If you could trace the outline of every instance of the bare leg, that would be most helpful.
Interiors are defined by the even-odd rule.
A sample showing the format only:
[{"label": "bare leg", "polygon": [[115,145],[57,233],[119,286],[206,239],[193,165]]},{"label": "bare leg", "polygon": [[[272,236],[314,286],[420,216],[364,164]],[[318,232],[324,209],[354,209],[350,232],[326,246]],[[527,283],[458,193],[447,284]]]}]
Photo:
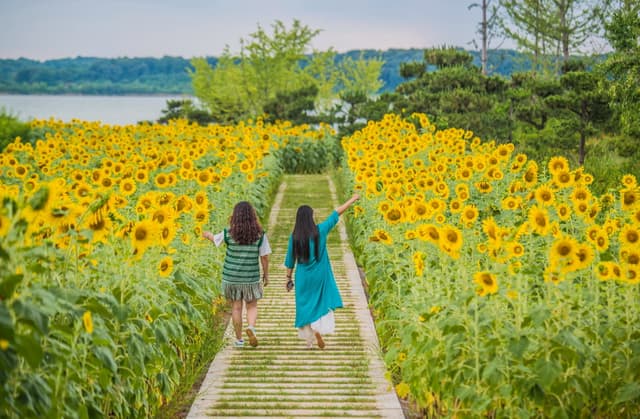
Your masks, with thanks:
[{"label": "bare leg", "polygon": [[232,322],[237,340],[242,340],[242,300],[237,300],[232,302]]},{"label": "bare leg", "polygon": [[250,327],[254,327],[254,329],[256,324],[258,313],[257,306],[258,300],[254,300],[246,303],[247,317],[247,322]]},{"label": "bare leg", "polygon": [[249,344],[253,347],[258,346],[258,342],[255,331],[255,326],[257,318],[257,300],[252,300],[254,301],[246,302],[247,318],[248,328],[245,330],[249,338]]}]

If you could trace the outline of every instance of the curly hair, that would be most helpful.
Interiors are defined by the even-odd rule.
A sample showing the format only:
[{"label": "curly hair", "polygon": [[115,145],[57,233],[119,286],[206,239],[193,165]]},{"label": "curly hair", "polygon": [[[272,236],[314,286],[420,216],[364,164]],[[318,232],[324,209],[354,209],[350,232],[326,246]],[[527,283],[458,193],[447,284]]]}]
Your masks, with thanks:
[{"label": "curly hair", "polygon": [[241,201],[235,205],[232,216],[231,216],[229,232],[234,241],[242,245],[245,245],[253,243],[260,239],[260,238],[264,232],[260,224],[255,211],[249,202],[245,201]]}]

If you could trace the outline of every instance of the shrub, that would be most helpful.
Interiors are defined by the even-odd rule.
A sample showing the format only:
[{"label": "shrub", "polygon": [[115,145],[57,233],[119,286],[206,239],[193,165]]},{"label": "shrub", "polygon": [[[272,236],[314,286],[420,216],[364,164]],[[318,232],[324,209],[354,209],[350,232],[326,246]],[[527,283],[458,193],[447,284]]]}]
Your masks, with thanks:
[{"label": "shrub", "polygon": [[4,150],[9,143],[13,142],[16,137],[20,137],[24,139],[29,136],[30,129],[28,123],[22,122],[16,116],[9,114],[3,107],[0,111],[0,151]]}]

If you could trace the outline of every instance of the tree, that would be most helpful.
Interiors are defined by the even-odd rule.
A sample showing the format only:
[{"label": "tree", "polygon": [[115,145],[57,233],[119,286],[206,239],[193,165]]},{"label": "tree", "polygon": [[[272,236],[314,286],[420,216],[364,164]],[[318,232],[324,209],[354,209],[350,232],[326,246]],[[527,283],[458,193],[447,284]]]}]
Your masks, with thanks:
[{"label": "tree", "polygon": [[213,121],[212,116],[205,110],[196,107],[192,100],[186,99],[179,100],[167,100],[167,108],[161,111],[163,115],[157,120],[158,123],[165,124],[174,119],[186,119],[190,121],[195,122],[201,125],[205,125]]},{"label": "tree", "polygon": [[214,70],[204,58],[194,58],[191,63],[195,69],[190,73],[195,96],[207,107],[216,121],[223,123],[233,123],[255,114],[255,110],[251,106],[251,93],[255,94],[255,90],[243,83],[244,75],[232,56],[226,50],[219,59]]},{"label": "tree", "polygon": [[602,12],[599,4],[601,0],[553,0],[554,12],[557,18],[550,22],[552,30],[552,37],[557,43],[561,50],[563,62],[569,61],[571,49],[580,50],[584,43],[588,38],[601,32],[601,21],[600,16]]},{"label": "tree", "polygon": [[539,72],[542,68],[542,60],[547,53],[552,41],[549,31],[549,23],[553,20],[551,0],[503,0],[502,4],[506,19],[501,22],[502,28],[509,37],[515,41],[520,48],[531,53],[532,57],[532,67],[534,72]]},{"label": "tree", "polygon": [[241,40],[241,50],[239,54],[232,54],[227,47],[214,69],[202,58],[191,60],[194,69],[191,74],[194,93],[209,109],[216,119],[223,122],[234,121],[262,115],[268,103],[270,112],[278,111],[273,100],[299,100],[301,94],[308,97],[310,86],[315,85],[315,104],[320,110],[329,108],[341,90],[347,88],[362,89],[368,93],[380,88],[379,76],[382,63],[376,60],[348,60],[340,67],[336,62],[336,53],[332,50],[322,53],[309,51],[311,41],[320,32],[301,24],[298,20],[294,20],[292,27],[288,30],[282,22],[277,21],[272,25],[273,33],[269,35],[260,27],[245,40]]},{"label": "tree", "polygon": [[341,91],[352,92],[360,92],[369,97],[375,95],[381,88],[383,84],[379,77],[382,66],[385,63],[380,59],[376,58],[365,60],[362,55],[356,60],[348,56],[340,63],[338,80]]},{"label": "tree", "polygon": [[606,36],[614,50],[600,68],[611,81],[608,92],[611,97],[613,107],[619,118],[622,133],[630,136],[636,140],[640,140],[640,3],[634,0],[625,0],[618,3],[618,7],[612,14],[611,19],[605,23]]},{"label": "tree", "polygon": [[317,118],[312,115],[315,107],[314,104],[318,91],[318,87],[314,84],[309,85],[289,92],[278,92],[275,98],[269,101],[265,104],[264,109],[266,114],[265,121],[270,122],[274,122],[278,120],[287,120],[297,125],[315,122]]},{"label": "tree", "polygon": [[239,62],[244,77],[242,81],[244,87],[251,92],[249,96],[253,112],[259,115],[265,102],[273,99],[278,92],[286,92],[300,88],[302,83],[299,76],[300,70],[299,62],[308,60],[305,54],[308,50],[312,39],[320,32],[301,24],[299,20],[294,21],[291,29],[287,29],[281,21],[276,21],[272,26],[273,32],[270,36],[259,25],[257,31],[250,35],[250,42],[240,40],[242,45]]},{"label": "tree", "polygon": [[560,83],[563,90],[561,94],[548,97],[547,102],[551,109],[558,111],[566,123],[579,133],[580,140],[579,145],[579,164],[584,165],[586,153],[586,139],[597,132],[597,128],[609,120],[611,113],[608,96],[603,90],[599,88],[599,84],[604,83],[594,72],[576,71],[564,74],[560,79]]},{"label": "tree", "polygon": [[[409,114],[416,112],[427,114],[438,128],[458,127],[471,130],[485,138],[507,138],[510,129],[507,115],[500,104],[505,101],[504,94],[506,83],[503,79],[496,77],[488,77],[482,74],[479,68],[472,63],[473,58],[468,52],[454,48],[443,47],[424,50],[424,63],[408,63],[401,68],[402,73],[408,80],[397,87],[395,94],[386,96],[389,101],[388,108],[393,111]],[[426,71],[435,67],[435,71]]]},{"label": "tree", "polygon": [[488,51],[491,40],[494,36],[498,35],[500,31],[499,26],[499,6],[494,3],[496,1],[488,0],[481,0],[481,3],[473,3],[467,8],[471,9],[476,7],[481,9],[481,15],[482,17],[479,26],[478,33],[481,39],[481,67],[483,76],[488,74]]},{"label": "tree", "polygon": [[[552,69],[555,74],[559,73],[559,61],[565,63],[570,60],[571,51],[580,51],[584,46],[587,39],[601,33],[603,9],[607,0],[503,0],[502,4],[507,18],[501,23],[506,32],[521,48],[533,54],[533,70],[537,72],[544,70]],[[549,61],[548,57],[555,58]]]}]

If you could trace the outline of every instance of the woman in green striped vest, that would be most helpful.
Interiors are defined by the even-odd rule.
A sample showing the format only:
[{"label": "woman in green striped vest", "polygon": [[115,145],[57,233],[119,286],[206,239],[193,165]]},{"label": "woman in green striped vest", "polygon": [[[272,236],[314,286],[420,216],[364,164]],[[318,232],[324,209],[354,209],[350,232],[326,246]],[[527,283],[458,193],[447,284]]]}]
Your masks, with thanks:
[{"label": "woman in green striped vest", "polygon": [[[248,326],[246,332],[251,346],[256,347],[258,343],[255,327],[258,313],[257,302],[263,295],[263,285],[268,285],[268,269],[269,261],[268,256],[271,250],[267,237],[257,218],[254,208],[245,200],[235,205],[230,221],[230,226],[217,234],[207,231],[203,232],[203,237],[213,242],[216,246],[220,246],[224,241],[227,247],[223,266],[222,281],[222,290],[224,297],[232,303],[232,321],[236,337],[235,346],[241,347],[245,344],[242,335],[243,324],[242,320],[243,300],[246,305],[246,313]],[[262,283],[260,279],[260,264],[262,268]]]}]

